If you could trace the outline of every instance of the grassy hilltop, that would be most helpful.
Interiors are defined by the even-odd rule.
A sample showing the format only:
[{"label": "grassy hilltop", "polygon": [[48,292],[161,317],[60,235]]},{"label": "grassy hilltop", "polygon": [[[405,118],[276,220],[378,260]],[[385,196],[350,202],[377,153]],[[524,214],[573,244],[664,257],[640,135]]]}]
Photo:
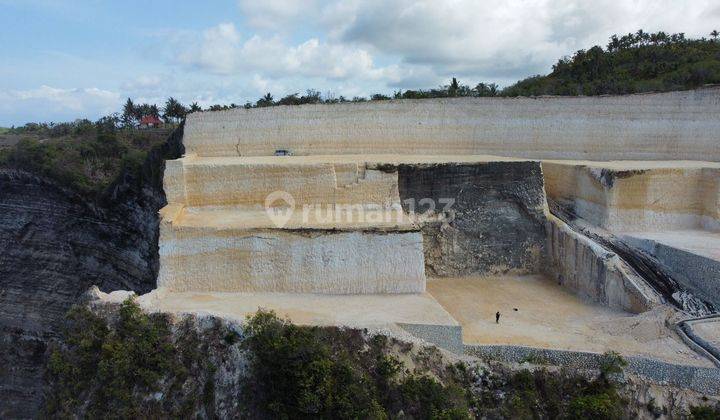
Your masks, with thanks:
[{"label": "grassy hilltop", "polygon": [[535,76],[522,80],[502,91],[503,96],[623,94],[641,92],[682,90],[709,84],[720,83],[720,41],[715,30],[711,35],[711,39],[687,39],[683,34],[649,33],[640,31],[622,36],[612,36],[606,48],[595,46],[587,50],[577,51],[573,56],[560,59],[553,67],[553,71],[545,76]]}]

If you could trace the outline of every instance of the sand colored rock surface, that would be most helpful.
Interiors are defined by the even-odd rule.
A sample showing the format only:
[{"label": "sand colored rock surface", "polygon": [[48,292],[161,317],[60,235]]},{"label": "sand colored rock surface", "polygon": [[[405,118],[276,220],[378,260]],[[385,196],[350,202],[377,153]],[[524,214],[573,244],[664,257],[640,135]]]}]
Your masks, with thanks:
[{"label": "sand colored rock surface", "polygon": [[201,293],[197,292],[175,293],[162,290],[142,296],[139,301],[145,310],[175,313],[200,312],[209,313],[231,319],[242,320],[260,309],[273,310],[280,316],[300,325],[336,326],[358,328],[367,328],[386,334],[405,336],[410,332],[415,336],[455,352],[462,352],[462,344],[459,324],[433,297],[426,293],[395,295],[341,295],[282,293],[225,293],[217,292]]},{"label": "sand colored rock surface", "polygon": [[559,284],[580,297],[613,308],[633,313],[642,313],[664,303],[662,297],[657,293],[625,263],[615,254],[585,236],[575,232],[572,228],[550,214],[547,226],[548,233],[547,258],[544,272]]},{"label": "sand colored rock surface", "polygon": [[713,162],[664,161],[660,162],[599,162],[545,161],[543,167],[546,189],[549,198],[569,204],[576,215],[597,226],[613,231],[658,231],[684,229],[720,229],[717,200],[720,195],[717,180],[720,176],[720,165]]},{"label": "sand colored rock surface", "polygon": [[[463,342],[470,344],[501,344],[596,352],[615,350],[627,355],[641,355],[671,362],[711,367],[711,363],[688,348],[674,332],[666,327],[665,322],[671,314],[662,308],[637,315],[584,301],[557,284],[541,276],[514,276],[516,277],[466,278],[452,278],[430,279],[428,283],[428,291],[463,327]],[[501,311],[500,324],[495,323],[495,311]]]},{"label": "sand colored rock surface", "polygon": [[[174,291],[279,292],[346,294],[415,293],[424,291],[425,267],[456,273],[484,273],[501,271],[538,272],[544,237],[544,196],[539,162],[489,156],[447,156],[391,155],[363,156],[221,157],[202,158],[192,155],[168,164],[165,182],[170,204],[162,210],[159,286]],[[452,224],[443,223],[445,198],[454,200]],[[502,217],[493,218],[498,207],[508,207]],[[430,200],[436,208],[430,212],[423,200]],[[280,193],[279,200],[267,200],[274,193]],[[286,215],[278,225],[276,212]],[[477,241],[478,235],[487,239],[485,245]],[[487,184],[478,190],[480,181]]]},{"label": "sand colored rock surface", "polygon": [[191,154],[181,159],[168,162],[164,181],[169,203],[181,203],[190,207],[233,206],[262,208],[267,195],[274,191],[283,191],[292,195],[296,205],[311,204],[365,204],[388,205],[399,203],[397,174],[389,173],[384,168],[389,165],[418,164],[504,162],[517,162],[523,160],[487,155],[449,155],[427,156],[412,154],[401,154],[310,156],[211,157],[199,157]]},{"label": "sand colored rock surface", "polygon": [[[460,333],[467,344],[502,344],[597,352],[612,351],[707,367],[709,362],[694,352],[669,328],[678,316],[659,293],[626,262],[587,235],[549,213],[560,205],[588,226],[619,234],[633,232],[634,240],[666,245],[692,256],[667,260],[691,279],[677,282],[700,291],[714,290],[711,265],[697,264],[695,258],[718,261],[720,220],[720,86],[689,91],[621,96],[513,98],[454,98],[272,107],[189,114],[184,131],[185,157],[167,163],[164,181],[168,204],[161,212],[159,289],[143,299],[147,308],[165,311],[204,311],[240,318],[260,307],[271,308],[301,324],[399,328],[459,352]],[[500,326],[493,323],[496,309],[503,313]],[[439,208],[447,198],[454,202],[450,208]],[[294,156],[274,156],[278,150]]]},{"label": "sand colored rock surface", "polygon": [[425,291],[425,279],[421,235],[416,232],[386,233],[380,234],[360,232],[321,232],[311,233],[286,231],[275,229],[259,231],[229,230],[216,230],[212,228],[184,229],[163,229],[160,251],[161,265],[158,281],[158,287],[174,291],[275,292],[346,294],[399,293],[419,293]]},{"label": "sand colored rock surface", "polygon": [[720,149],[717,144],[720,127],[720,87],[687,91],[619,96],[511,98],[457,98],[379,101],[360,103],[289,106],[189,114],[185,131],[185,145],[188,152],[204,156],[269,156],[279,149],[288,150],[297,155],[320,155],[410,153],[426,155],[457,154],[488,154],[540,159],[582,159],[599,160],[632,159],[652,160],[673,159],[720,161]]},{"label": "sand colored rock surface", "polygon": [[676,248],[720,262],[720,232],[707,231],[703,230],[669,230],[662,232],[625,232],[625,236],[648,240]]}]

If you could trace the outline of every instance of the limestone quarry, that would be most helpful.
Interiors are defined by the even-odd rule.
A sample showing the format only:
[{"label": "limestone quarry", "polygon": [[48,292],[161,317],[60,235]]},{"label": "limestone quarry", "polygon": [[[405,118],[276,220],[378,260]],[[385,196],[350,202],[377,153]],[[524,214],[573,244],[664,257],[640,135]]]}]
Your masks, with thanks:
[{"label": "limestone quarry", "polygon": [[293,106],[194,113],[188,116],[184,132],[185,156],[167,162],[164,183],[168,204],[161,212],[158,288],[140,298],[141,305],[152,311],[205,312],[240,319],[260,308],[272,309],[296,322],[311,325],[339,325],[408,333],[456,353],[526,347],[596,353],[614,350],[627,356],[708,368],[719,361],[716,309],[720,302],[720,87],[687,91],[623,96],[511,98],[455,98]]}]

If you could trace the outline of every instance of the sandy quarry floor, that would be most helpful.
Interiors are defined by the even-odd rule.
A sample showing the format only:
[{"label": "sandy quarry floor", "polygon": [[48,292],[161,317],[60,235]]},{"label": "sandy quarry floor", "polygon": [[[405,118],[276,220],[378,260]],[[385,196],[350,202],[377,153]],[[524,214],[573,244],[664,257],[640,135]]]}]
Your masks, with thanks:
[{"label": "sandy quarry floor", "polygon": [[[491,278],[454,278],[430,279],[427,285],[428,293],[415,295],[335,295],[256,293],[151,293],[140,298],[141,305],[150,310],[173,312],[207,312],[239,320],[261,308],[272,309],[300,324],[370,327],[399,323],[443,325],[461,325],[465,344],[506,344],[558,349],[598,352],[614,350],[626,355],[648,356],[669,362],[711,367],[712,363],[691,350],[664,322],[674,314],[670,308],[663,308],[637,315],[586,302],[555,283],[541,276],[507,276]],[[703,336],[719,337],[720,322],[698,325]],[[495,324],[495,313],[501,311],[500,324]]]},{"label": "sandy quarry floor", "polygon": [[[557,349],[600,352],[614,350],[626,355],[637,355],[653,357],[673,363],[683,363],[711,367],[711,363],[688,348],[675,333],[665,326],[665,318],[672,314],[663,308],[643,314],[636,315],[585,302],[553,282],[541,276],[510,276],[494,278],[446,278],[428,280],[428,290],[463,327],[463,341],[467,344],[505,344]],[[498,309],[501,313],[500,323],[495,325],[495,313]]]},{"label": "sandy quarry floor", "polygon": [[340,295],[277,293],[228,293],[208,292],[160,293],[155,292],[143,296],[140,300],[141,305],[150,311],[175,312],[204,312],[240,320],[260,309],[274,310],[280,317],[286,317],[299,324],[308,325],[333,325],[359,327],[378,326],[390,323],[402,323],[456,326],[457,322],[428,294]]}]

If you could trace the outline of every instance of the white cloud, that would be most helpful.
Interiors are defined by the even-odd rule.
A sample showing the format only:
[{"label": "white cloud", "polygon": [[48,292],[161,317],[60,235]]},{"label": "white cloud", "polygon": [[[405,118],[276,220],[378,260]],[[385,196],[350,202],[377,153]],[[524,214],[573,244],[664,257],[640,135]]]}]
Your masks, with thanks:
[{"label": "white cloud", "polygon": [[274,87],[290,86],[299,89],[321,86],[338,94],[386,92],[392,89],[431,88],[446,83],[454,75],[469,84],[485,81],[506,85],[530,75],[549,72],[559,58],[596,44],[605,45],[610,34],[633,32],[640,28],[649,31],[685,32],[692,37],[709,33],[720,10],[711,0],[594,0],[447,0],[315,0],[304,2],[289,0],[239,1],[238,5],[246,25],[242,31],[233,23],[223,23],[205,30],[180,46],[179,61],[205,73],[241,78],[252,91],[265,92]]},{"label": "white cloud", "polygon": [[0,91],[0,113],[10,121],[16,122],[25,121],[62,121],[73,120],[77,118],[84,118],[95,119],[101,116],[117,111],[121,103],[121,96],[116,92],[96,88],[66,89],[52,87],[44,85],[34,89],[22,90],[6,90]]},{"label": "white cloud", "polygon": [[[230,3],[242,14],[242,19],[231,21],[232,11],[218,9],[218,23],[199,31],[189,29],[180,21],[177,28],[159,27],[148,28],[143,43],[131,46],[138,56],[130,57],[119,53],[110,62],[104,57],[61,61],[56,55],[38,61],[16,60],[0,66],[0,114],[0,124],[31,120],[69,120],[83,115],[92,118],[119,110],[125,97],[160,104],[171,94],[186,103],[197,101],[205,105],[253,100],[270,91],[276,97],[310,88],[349,97],[399,89],[431,88],[446,83],[454,75],[467,85],[485,81],[506,85],[532,74],[549,72],[553,63],[581,48],[606,44],[610,34],[633,32],[641,28],[647,31],[685,32],[689,37],[707,36],[712,29],[720,29],[720,4],[715,0],[310,0],[239,0]],[[35,89],[9,90],[16,86],[41,86]],[[50,86],[83,86],[89,88],[65,89]],[[87,86],[112,86],[117,92]]]},{"label": "white cloud", "polygon": [[320,42],[317,38],[312,38],[303,43],[288,49],[283,60],[288,70],[310,77],[324,77],[336,79],[345,79],[350,77],[376,79],[383,71],[374,67],[372,58],[368,52],[362,49],[354,48],[339,44],[332,45]]},{"label": "white cloud", "polygon": [[140,89],[155,88],[160,84],[162,80],[160,76],[154,75],[142,75],[135,78],[134,80],[128,81],[122,84],[123,89],[131,90],[136,89]]},{"label": "white cloud", "polygon": [[[267,40],[254,36],[264,61],[257,60],[258,54],[241,54],[241,62],[268,77],[281,78],[291,73],[340,80],[375,81],[389,87],[429,87],[452,76],[460,76],[469,83],[484,80],[507,84],[532,74],[547,73],[559,58],[596,44],[605,45],[611,34],[633,32],[641,28],[647,31],[685,32],[691,36],[706,36],[715,26],[720,9],[715,0],[636,0],[628,1],[606,0],[447,0],[316,0],[305,2],[289,0],[267,0],[262,2],[239,0],[239,7],[249,25],[260,30],[273,30],[275,34],[295,33],[295,45],[286,46],[278,39]],[[303,35],[310,28],[320,33],[312,36]],[[378,60],[386,64],[377,66]]]},{"label": "white cloud", "polygon": [[633,32],[641,28],[647,30],[683,31],[697,36],[708,34],[716,23],[707,15],[717,6],[712,0],[637,0],[633,1],[601,0],[592,1],[566,0],[496,0],[488,1],[466,0],[439,1],[427,0],[356,0],[349,2],[335,2],[324,7],[322,14],[329,35],[336,41],[364,46],[375,53],[395,56],[401,62],[432,67],[437,74],[448,75],[455,73],[496,78],[525,76],[538,72],[545,72],[560,57],[597,43],[604,45],[611,34]]},{"label": "white cloud", "polygon": [[239,0],[238,3],[241,13],[246,17],[250,26],[261,29],[266,29],[276,31],[283,31],[296,24],[300,23],[307,25],[313,18],[313,11],[316,11],[321,3],[319,0],[264,0],[260,1],[256,0]]},{"label": "white cloud", "polygon": [[238,56],[237,52],[240,47],[241,36],[233,23],[221,23],[204,31],[201,38],[189,49],[181,52],[178,58],[181,62],[194,65],[209,70],[214,73],[221,74],[229,74],[236,68]]},{"label": "white cloud", "polygon": [[356,78],[361,79],[377,79],[381,77],[384,70],[374,66],[372,58],[368,51],[360,47],[342,44],[330,44],[313,37],[297,45],[287,45],[278,37],[265,38],[256,34],[243,42],[234,24],[224,23],[204,31],[203,35],[178,55],[181,63],[217,74],[226,75],[250,72],[261,72],[273,78],[296,76],[338,79]]}]

